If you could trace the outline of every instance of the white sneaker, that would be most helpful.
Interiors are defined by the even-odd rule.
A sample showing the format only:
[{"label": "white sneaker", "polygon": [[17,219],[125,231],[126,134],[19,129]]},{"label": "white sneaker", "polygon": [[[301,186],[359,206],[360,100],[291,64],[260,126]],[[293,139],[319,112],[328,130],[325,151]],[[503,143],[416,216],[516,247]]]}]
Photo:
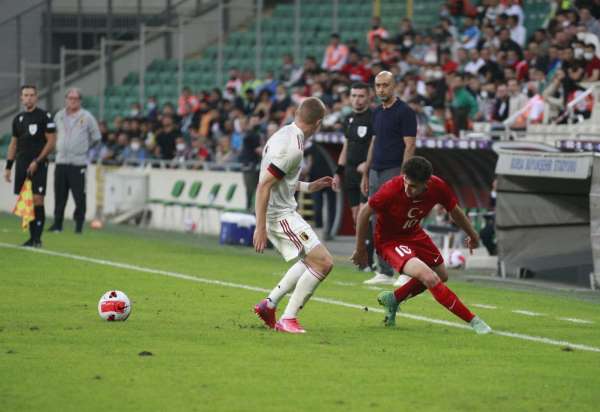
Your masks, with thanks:
[{"label": "white sneaker", "polygon": [[492,332],[492,331],[491,327],[487,325],[484,321],[477,316],[476,316],[470,321],[470,325],[477,334],[488,334]]},{"label": "white sneaker", "polygon": [[372,278],[367,280],[363,282],[363,284],[372,285],[393,285],[394,283],[394,278],[378,272],[375,272],[375,274]]},{"label": "white sneaker", "polygon": [[407,283],[411,278],[412,277],[402,274],[400,274],[396,280],[393,285],[395,287],[400,287]]}]

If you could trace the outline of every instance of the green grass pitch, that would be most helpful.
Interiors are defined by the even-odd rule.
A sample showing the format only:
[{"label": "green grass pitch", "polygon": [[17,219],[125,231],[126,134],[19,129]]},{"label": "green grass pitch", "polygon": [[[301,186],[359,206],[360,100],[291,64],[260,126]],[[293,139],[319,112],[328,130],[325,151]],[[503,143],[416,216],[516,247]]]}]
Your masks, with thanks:
[{"label": "green grass pitch", "polygon": [[[314,296],[356,305],[360,308],[312,300],[300,315],[307,334],[299,337],[266,330],[250,309],[266,294],[253,288],[271,289],[288,266],[272,250],[259,257],[249,248],[221,247],[212,239],[202,239],[198,236],[112,227],[75,236],[69,226],[63,234],[44,234],[44,250],[69,254],[58,256],[5,246],[25,241],[16,218],[0,214],[0,411],[101,411],[117,409],[131,411],[572,411],[596,411],[600,402],[600,352],[593,352],[600,347],[600,304],[596,295],[586,299],[552,292],[525,291],[494,284],[450,279],[449,285],[467,305],[478,304],[489,307],[471,307],[496,330],[568,342],[556,345],[501,335],[478,336],[470,330],[400,316],[394,329],[382,327],[382,314],[361,307],[375,308],[377,291],[360,284],[366,278],[339,257],[336,268]],[[123,290],[133,302],[133,312],[126,323],[102,322],[97,313],[98,298],[109,289]],[[460,323],[426,293],[402,305],[403,313]],[[174,271],[204,281],[166,276]],[[584,345],[591,350],[569,347],[567,343]],[[574,323],[563,318],[584,320],[589,323]],[[74,255],[98,260],[78,260]],[[139,356],[144,350],[153,356]],[[213,279],[224,283],[206,283]]]}]

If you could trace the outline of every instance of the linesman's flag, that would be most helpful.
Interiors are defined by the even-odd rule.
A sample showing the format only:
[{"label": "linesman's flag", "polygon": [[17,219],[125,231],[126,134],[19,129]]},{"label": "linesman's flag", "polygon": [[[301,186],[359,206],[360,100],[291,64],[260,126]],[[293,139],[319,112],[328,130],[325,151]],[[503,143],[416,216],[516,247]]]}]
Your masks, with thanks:
[{"label": "linesman's flag", "polygon": [[16,215],[22,217],[22,227],[23,231],[28,231],[29,223],[34,220],[34,207],[33,202],[32,183],[30,179],[26,179],[21,189],[15,206],[13,212]]}]

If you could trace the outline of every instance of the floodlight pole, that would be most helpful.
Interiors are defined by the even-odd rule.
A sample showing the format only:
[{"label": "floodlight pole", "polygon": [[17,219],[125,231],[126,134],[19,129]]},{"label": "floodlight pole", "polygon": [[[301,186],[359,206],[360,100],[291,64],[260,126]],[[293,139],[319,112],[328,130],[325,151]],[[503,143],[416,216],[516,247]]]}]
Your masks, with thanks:
[{"label": "floodlight pole", "polygon": [[129,45],[138,44],[138,41],[115,40],[102,37],[100,43],[100,67],[101,77],[100,86],[101,92],[99,96],[99,119],[104,121],[105,115],[105,90],[107,86],[107,72],[106,68],[107,62],[107,46],[125,46]]},{"label": "floodlight pole", "polygon": [[300,59],[300,21],[301,15],[300,17],[301,9],[300,0],[294,0],[294,14],[293,47],[294,61],[297,65]]},{"label": "floodlight pole", "polygon": [[261,69],[262,47],[262,22],[263,4],[263,0],[257,0],[256,7],[256,20],[257,18],[256,27],[255,54],[255,78],[258,79],[261,77]]},{"label": "floodlight pole", "polygon": [[183,85],[183,70],[184,48],[183,20],[179,16],[178,27],[174,28],[165,26],[155,27],[149,27],[144,24],[140,25],[140,72],[139,76],[140,82],[140,103],[143,107],[145,100],[145,91],[144,80],[145,76],[146,44],[146,32],[173,33],[177,33],[179,37],[178,75],[178,93],[181,93]]}]

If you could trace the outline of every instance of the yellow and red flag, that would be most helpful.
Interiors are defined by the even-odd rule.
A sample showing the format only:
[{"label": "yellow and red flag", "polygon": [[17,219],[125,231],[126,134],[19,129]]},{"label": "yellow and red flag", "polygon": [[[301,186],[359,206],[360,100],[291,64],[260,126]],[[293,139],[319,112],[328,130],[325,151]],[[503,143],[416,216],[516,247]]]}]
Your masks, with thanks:
[{"label": "yellow and red flag", "polygon": [[22,229],[25,231],[29,228],[29,223],[35,219],[34,212],[33,198],[32,187],[32,183],[30,179],[26,179],[20,191],[13,213],[18,216],[22,217]]}]

